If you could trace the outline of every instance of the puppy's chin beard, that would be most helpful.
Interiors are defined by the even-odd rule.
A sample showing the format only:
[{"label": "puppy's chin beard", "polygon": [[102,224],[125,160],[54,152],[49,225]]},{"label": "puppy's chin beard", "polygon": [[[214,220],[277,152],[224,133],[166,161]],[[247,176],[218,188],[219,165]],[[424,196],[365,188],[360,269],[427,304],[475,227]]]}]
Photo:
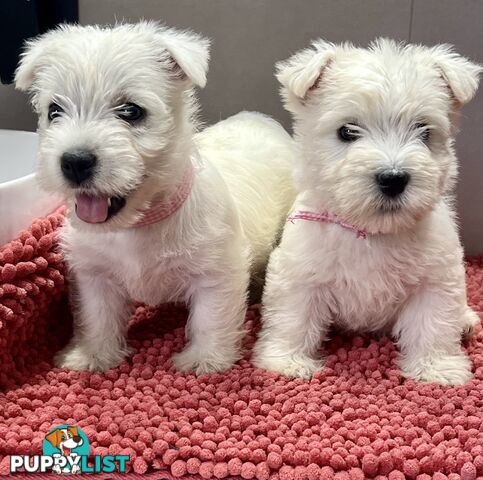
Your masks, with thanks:
[{"label": "puppy's chin beard", "polygon": [[383,215],[393,215],[397,214],[401,211],[403,210],[403,205],[401,202],[395,201],[386,201],[381,204],[378,208],[379,213]]},{"label": "puppy's chin beard", "polygon": [[402,201],[396,200],[387,200],[389,201],[379,202],[368,219],[366,230],[373,234],[396,234],[413,228],[424,216],[424,212],[416,211]]},{"label": "puppy's chin beard", "polygon": [[380,196],[370,196],[356,204],[352,204],[352,208],[346,210],[340,209],[335,206],[331,211],[345,221],[366,232],[371,235],[386,234],[394,234],[413,227],[416,222],[414,218],[414,213],[408,203],[403,198],[397,199],[387,199]]}]

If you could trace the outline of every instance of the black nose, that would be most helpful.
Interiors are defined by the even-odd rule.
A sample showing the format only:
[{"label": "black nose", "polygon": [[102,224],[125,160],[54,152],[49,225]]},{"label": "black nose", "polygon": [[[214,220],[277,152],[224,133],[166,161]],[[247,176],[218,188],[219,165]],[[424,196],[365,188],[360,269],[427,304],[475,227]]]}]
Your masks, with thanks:
[{"label": "black nose", "polygon": [[376,181],[378,185],[380,190],[385,196],[393,198],[401,194],[405,189],[409,181],[410,177],[409,173],[398,171],[388,171],[376,175]]},{"label": "black nose", "polygon": [[75,443],[79,443],[81,441],[81,437],[79,436],[74,436],[72,437]]},{"label": "black nose", "polygon": [[97,160],[96,156],[91,152],[80,150],[76,150],[78,151],[66,152],[61,156],[61,169],[65,177],[72,182],[79,185],[92,177]]}]

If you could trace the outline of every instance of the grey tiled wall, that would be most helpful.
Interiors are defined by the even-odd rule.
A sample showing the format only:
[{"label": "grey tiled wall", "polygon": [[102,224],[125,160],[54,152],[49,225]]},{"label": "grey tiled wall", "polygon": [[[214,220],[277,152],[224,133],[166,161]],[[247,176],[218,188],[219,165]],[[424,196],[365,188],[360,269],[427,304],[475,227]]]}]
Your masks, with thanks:
[{"label": "grey tiled wall", "polygon": [[[200,94],[203,118],[209,124],[244,109],[258,110],[272,115],[288,127],[291,123],[288,114],[283,110],[278,95],[278,85],[273,76],[273,64],[308,44],[309,40],[322,36],[333,41],[349,40],[363,45],[378,35],[428,44],[445,42],[455,44],[458,51],[483,64],[483,0],[135,0],[80,0],[80,23],[111,23],[116,20],[159,19],[172,26],[190,28],[213,38],[212,58],[207,86]],[[483,252],[483,102],[483,87],[476,99],[465,109],[461,133],[456,141],[461,164],[461,178],[459,190],[459,206],[464,244],[469,253]],[[30,112],[25,95],[14,92],[12,86],[0,86],[0,128],[35,129],[35,118]]]}]

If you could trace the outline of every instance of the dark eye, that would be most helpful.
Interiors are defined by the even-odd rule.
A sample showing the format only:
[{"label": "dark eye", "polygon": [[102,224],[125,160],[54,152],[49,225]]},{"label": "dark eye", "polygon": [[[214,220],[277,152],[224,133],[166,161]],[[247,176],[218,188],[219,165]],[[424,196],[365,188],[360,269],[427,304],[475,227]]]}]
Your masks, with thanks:
[{"label": "dark eye", "polygon": [[360,135],[359,131],[355,125],[351,124],[346,124],[339,128],[337,132],[339,139],[344,142],[352,142],[356,140],[360,137]]},{"label": "dark eye", "polygon": [[116,109],[116,115],[120,118],[130,123],[134,123],[142,119],[145,115],[143,108],[133,103],[126,103],[117,108]]},{"label": "dark eye", "polygon": [[61,115],[64,111],[59,105],[55,103],[51,103],[49,106],[48,111],[48,117],[49,121],[52,121],[57,118],[61,116]]},{"label": "dark eye", "polygon": [[429,141],[430,137],[430,129],[428,125],[424,123],[417,123],[414,127],[417,132],[418,136],[422,141],[426,143]]}]

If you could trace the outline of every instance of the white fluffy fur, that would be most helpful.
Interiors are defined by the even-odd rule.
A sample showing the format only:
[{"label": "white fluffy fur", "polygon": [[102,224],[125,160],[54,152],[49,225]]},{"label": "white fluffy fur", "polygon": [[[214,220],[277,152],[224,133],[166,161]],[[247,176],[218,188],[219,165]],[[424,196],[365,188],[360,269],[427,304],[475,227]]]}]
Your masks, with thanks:
[{"label": "white fluffy fur", "polygon": [[[69,207],[68,219],[62,233],[64,250],[72,275],[76,310],[74,339],[56,359],[57,366],[75,369],[105,370],[118,365],[128,353],[126,330],[133,299],[154,305],[170,301],[186,301],[190,308],[187,330],[188,346],[173,358],[179,370],[195,370],[198,374],[227,369],[239,358],[249,274],[262,269],[294,198],[290,174],[294,148],[293,140],[275,121],[256,113],[241,113],[196,134],[194,87],[205,85],[208,62],[208,41],[193,33],[174,30],[144,22],[136,25],[120,25],[112,28],[65,26],[30,43],[17,72],[16,87],[30,90],[39,116],[40,153],[38,175],[45,189],[65,194]],[[62,152],[76,147],[91,149],[98,157],[100,165],[88,192],[127,197],[127,204],[117,215],[103,224],[86,224],[76,217],[73,207],[75,191],[62,176],[59,163]],[[170,195],[178,184],[197,151],[204,165],[197,174],[191,194],[181,208],[169,218],[157,224],[141,228],[128,228],[139,219],[139,213],[159,192]],[[113,107],[127,101],[137,103],[147,110],[147,118],[138,126],[130,126],[113,115]],[[61,105],[66,113],[49,124],[47,117],[48,105],[53,101]]]},{"label": "white fluffy fur", "polygon": [[[298,194],[293,210],[328,211],[368,232],[368,239],[357,238],[356,234],[337,225],[298,220],[286,225],[280,246],[274,251],[269,262],[264,299],[262,330],[254,352],[254,362],[257,366],[292,376],[308,377],[324,365],[319,350],[332,324],[351,331],[391,331],[400,349],[400,364],[404,375],[423,381],[457,385],[471,378],[471,363],[461,348],[461,336],[480,320],[467,304],[463,258],[450,194],[457,175],[457,164],[453,148],[454,121],[459,107],[471,99],[477,88],[480,68],[452,51],[448,46],[427,47],[412,45],[403,46],[388,40],[377,40],[367,50],[347,44],[335,45],[319,40],[310,47],[277,66],[286,108],[293,114],[296,139],[301,151],[295,170]],[[385,169],[399,169],[410,173],[411,179],[395,210],[388,210],[375,182],[375,175]],[[348,122],[357,123],[361,137],[352,143],[344,143],[337,137],[337,129]],[[420,139],[417,123],[429,124],[430,132],[429,143]]]}]

